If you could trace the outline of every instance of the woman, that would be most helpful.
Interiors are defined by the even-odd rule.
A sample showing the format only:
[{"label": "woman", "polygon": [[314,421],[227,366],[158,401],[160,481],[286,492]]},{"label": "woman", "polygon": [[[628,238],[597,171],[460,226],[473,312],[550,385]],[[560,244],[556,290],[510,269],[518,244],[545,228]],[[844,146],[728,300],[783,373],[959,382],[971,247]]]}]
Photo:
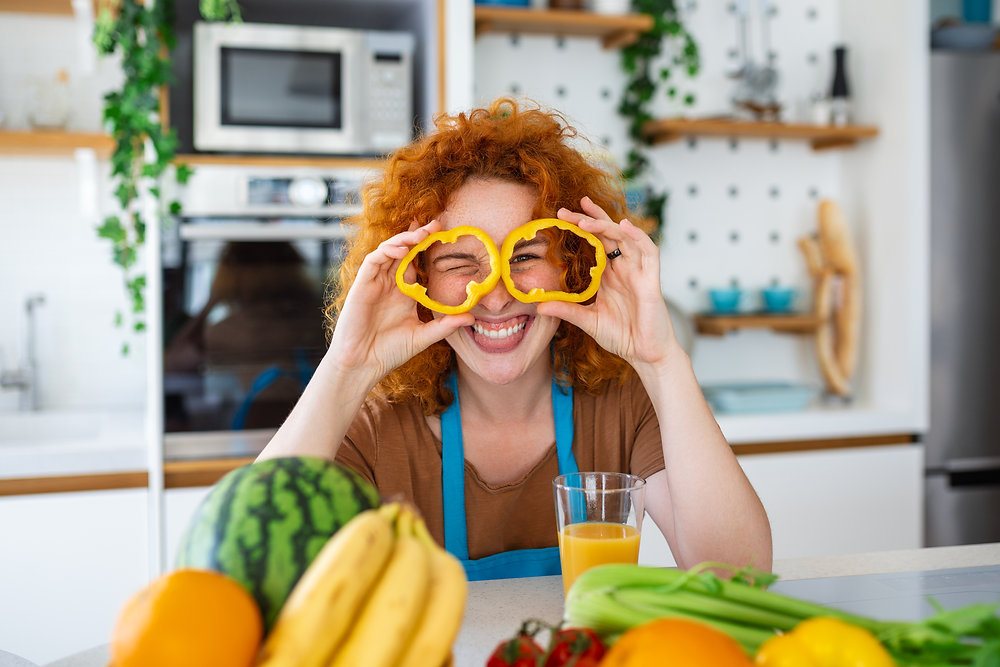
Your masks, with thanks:
[{"label": "woman", "polygon": [[[436,131],[391,156],[381,181],[367,187],[362,221],[342,269],[330,347],[307,389],[261,456],[312,455],[333,458],[361,472],[388,498],[404,498],[418,506],[436,539],[465,561],[471,579],[558,573],[552,478],[574,469],[631,472],[646,478],[646,509],[664,535],[680,568],[708,560],[770,569],[770,530],[765,513],[704,400],[688,359],[675,338],[660,290],[658,247],[641,230],[624,218],[624,203],[617,181],[570,146],[577,134],[560,115],[501,98],[488,108],[437,120]],[[500,282],[466,313],[441,315],[416,304],[396,286],[395,272],[410,249],[437,231],[468,225],[482,230],[498,248],[514,228],[546,216],[566,221],[599,238],[609,257],[596,298],[582,304],[563,301],[522,303]],[[428,276],[429,297],[441,288]]]}]

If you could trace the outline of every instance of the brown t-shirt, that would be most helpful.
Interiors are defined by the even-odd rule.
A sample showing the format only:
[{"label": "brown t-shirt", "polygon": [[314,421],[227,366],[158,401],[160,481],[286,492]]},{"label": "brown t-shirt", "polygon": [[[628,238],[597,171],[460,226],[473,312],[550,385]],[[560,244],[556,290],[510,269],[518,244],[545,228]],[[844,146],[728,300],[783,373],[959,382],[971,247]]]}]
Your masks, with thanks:
[{"label": "brown t-shirt", "polygon": [[[360,473],[377,487],[384,500],[407,500],[418,507],[437,542],[443,543],[441,442],[431,431],[417,401],[393,403],[371,395],[357,414],[335,458]],[[646,478],[664,468],[658,421],[649,398],[637,376],[632,374],[621,387],[614,383],[599,397],[575,390],[573,400],[574,439],[573,450],[579,470],[628,472]],[[467,460],[465,464],[465,490],[469,557],[475,559],[514,549],[556,546],[557,542],[552,479],[559,474],[554,441],[540,462],[519,480],[497,486],[486,484]]]}]

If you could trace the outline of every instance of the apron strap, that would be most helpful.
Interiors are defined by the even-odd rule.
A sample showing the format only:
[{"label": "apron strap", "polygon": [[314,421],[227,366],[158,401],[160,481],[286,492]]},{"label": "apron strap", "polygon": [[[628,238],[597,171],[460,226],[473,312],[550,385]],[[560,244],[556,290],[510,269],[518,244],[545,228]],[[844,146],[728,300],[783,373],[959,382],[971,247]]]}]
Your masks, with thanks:
[{"label": "apron strap", "polygon": [[464,452],[457,380],[457,374],[452,372],[447,379],[447,384],[453,395],[453,402],[441,416],[442,438],[442,479],[443,513],[445,545],[446,550],[460,560],[468,560],[466,513],[465,509],[464,482]]},{"label": "apron strap", "polygon": [[[461,561],[468,561],[467,520],[465,502],[465,465],[460,406],[456,373],[450,373],[446,381],[455,399],[441,415],[442,439],[442,490],[445,549]],[[574,432],[572,411],[573,407],[573,396],[572,387],[562,387],[553,379],[551,391],[555,426],[558,466],[560,474],[579,472],[572,448]]]}]

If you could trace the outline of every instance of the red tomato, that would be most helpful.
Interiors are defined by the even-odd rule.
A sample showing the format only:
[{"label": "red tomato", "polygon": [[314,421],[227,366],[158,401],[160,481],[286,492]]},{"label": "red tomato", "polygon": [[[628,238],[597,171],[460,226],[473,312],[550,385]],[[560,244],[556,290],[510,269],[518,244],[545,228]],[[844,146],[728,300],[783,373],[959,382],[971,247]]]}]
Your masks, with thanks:
[{"label": "red tomato", "polygon": [[591,629],[569,627],[553,631],[548,657],[545,663],[545,667],[586,667],[597,664],[605,654],[606,648],[598,636]]},{"label": "red tomato", "polygon": [[545,654],[542,648],[538,645],[530,634],[520,634],[514,638],[503,641],[498,645],[488,659],[485,667],[536,667],[540,658]]}]

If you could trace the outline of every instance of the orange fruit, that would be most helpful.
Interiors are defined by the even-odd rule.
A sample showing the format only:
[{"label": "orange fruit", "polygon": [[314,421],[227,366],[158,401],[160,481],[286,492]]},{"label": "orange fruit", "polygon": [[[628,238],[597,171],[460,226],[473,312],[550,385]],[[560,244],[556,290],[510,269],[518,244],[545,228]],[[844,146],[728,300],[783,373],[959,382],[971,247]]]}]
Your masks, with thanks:
[{"label": "orange fruit", "polygon": [[752,667],[752,661],[735,640],[724,633],[700,622],[677,618],[663,618],[650,621],[626,631],[611,647],[601,663],[601,667],[645,667],[651,665],[667,665],[674,667]]},{"label": "orange fruit", "polygon": [[208,570],[182,569],[162,575],[128,600],[122,609],[113,629],[111,643],[111,667],[247,667],[253,664],[262,638],[263,624],[259,609],[252,597],[238,582],[223,574]]}]

